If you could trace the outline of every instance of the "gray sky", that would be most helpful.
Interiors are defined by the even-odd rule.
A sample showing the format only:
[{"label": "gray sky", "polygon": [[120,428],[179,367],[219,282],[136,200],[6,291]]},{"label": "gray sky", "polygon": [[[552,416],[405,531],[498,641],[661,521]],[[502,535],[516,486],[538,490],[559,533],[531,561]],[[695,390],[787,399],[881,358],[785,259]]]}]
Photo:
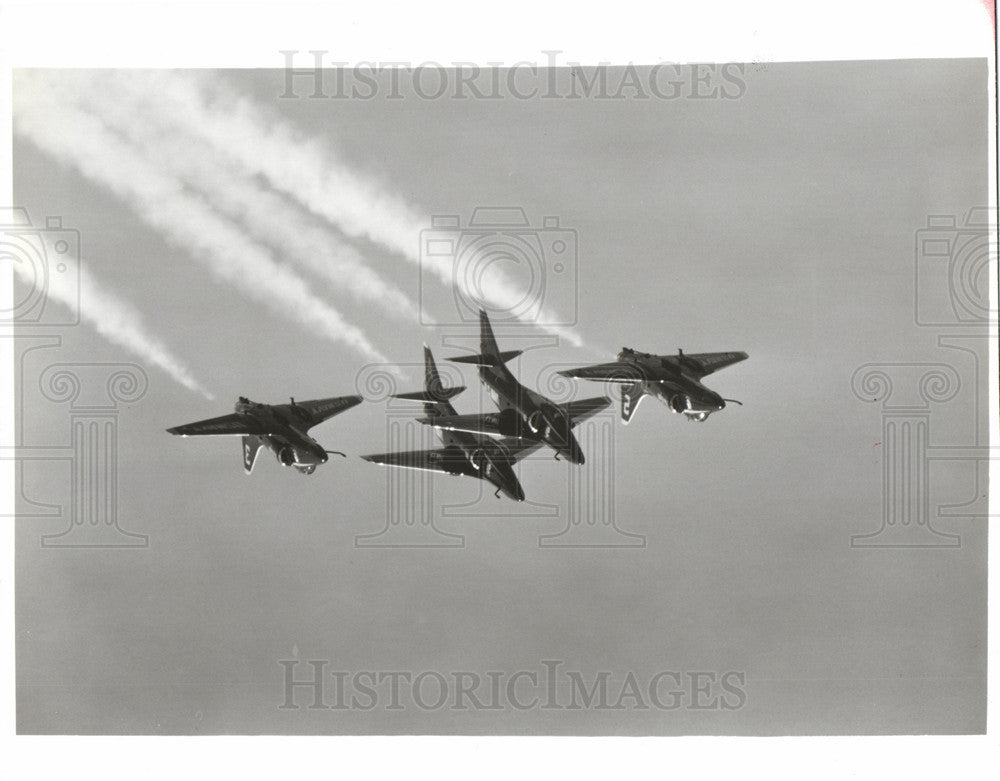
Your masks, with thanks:
[{"label": "gray sky", "polygon": [[[251,478],[241,473],[238,441],[169,438],[163,428],[227,412],[238,394],[268,402],[352,393],[366,359],[359,350],[295,321],[298,312],[253,301],[239,284],[206,271],[207,250],[156,223],[135,205],[17,132],[14,139],[15,200],[38,221],[53,213],[81,231],[85,268],[142,313],[144,324],[216,399],[211,401],[85,325],[63,331],[63,346],[28,363],[32,372],[53,361],[140,362],[149,374],[149,393],[119,414],[119,517],[124,528],[150,535],[144,550],[40,549],[39,536],[64,529],[63,521],[25,520],[17,528],[18,719],[21,732],[516,733],[591,734],[976,732],[985,729],[986,555],[984,523],[936,521],[938,529],[962,535],[959,549],[851,549],[850,536],[879,529],[882,503],[880,411],[853,396],[850,377],[865,363],[953,363],[964,384],[954,400],[933,410],[933,444],[974,445],[975,377],[965,357],[937,346],[939,332],[914,323],[914,243],[929,214],[959,214],[986,201],[985,60],[788,64],[745,70],[743,96],[729,100],[419,100],[279,100],[281,72],[224,72],[211,77],[300,134],[295,153],[331,152],[373,190],[394,199],[366,231],[401,238],[402,250],[309,215],[287,193],[280,196],[299,221],[351,246],[382,279],[444,319],[452,292],[403,257],[420,239],[393,215],[415,216],[427,228],[432,214],[468,215],[476,206],[519,205],[535,223],[551,214],[577,233],[579,298],[553,290],[561,310],[576,309],[575,345],[528,352],[516,369],[529,382],[548,365],[610,360],[622,344],[650,352],[746,350],[751,358],[710,378],[708,385],[744,402],[695,427],[646,400],[627,429],[615,422],[614,514],[620,528],[646,537],[644,549],[540,549],[538,539],[566,527],[566,465],[543,455],[520,473],[529,500],[561,505],[560,518],[510,516],[511,506],[487,497],[477,518],[436,518],[440,530],[465,536],[461,549],[357,548],[354,539],[385,526],[386,472],[354,457],[386,449],[384,404],[367,403],[314,430],[320,443],[347,452],[304,479],[262,455]],[[736,710],[450,711],[282,710],[282,661],[294,655],[346,671],[537,671],[551,658],[591,679],[600,671],[647,680],[660,671],[742,671],[747,704]],[[335,308],[392,362],[415,364],[424,341],[441,357],[459,352],[441,337],[475,335],[475,329],[422,327],[298,269],[317,299]],[[31,381],[24,397],[27,445],[67,441],[66,408],[41,399]],[[43,464],[24,469],[30,496],[38,501],[67,502],[66,468]],[[967,473],[937,466],[931,473],[934,502],[962,502],[971,492]],[[474,480],[434,479],[434,506],[474,501],[480,491]],[[285,239],[248,239],[280,262],[297,269]],[[481,394],[469,370],[456,408],[475,412]],[[542,330],[497,327],[501,346]],[[155,155],[150,166],[169,176],[181,164]],[[577,398],[600,394],[600,384],[579,385]],[[423,372],[410,368],[404,390],[416,388]],[[86,132],[73,124],[58,126],[61,137]],[[145,99],[166,100],[156,83]]]}]

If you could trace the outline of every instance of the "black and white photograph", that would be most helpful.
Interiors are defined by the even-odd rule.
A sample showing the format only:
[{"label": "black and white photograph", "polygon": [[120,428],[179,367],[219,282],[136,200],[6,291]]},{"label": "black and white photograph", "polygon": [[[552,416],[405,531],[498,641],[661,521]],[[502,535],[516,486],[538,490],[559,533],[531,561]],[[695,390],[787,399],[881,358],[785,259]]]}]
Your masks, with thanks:
[{"label": "black and white photograph", "polygon": [[[226,752],[223,736],[311,736],[322,756],[353,736],[384,736],[366,751],[400,753],[406,735],[436,756],[459,738],[631,738],[596,763],[620,775],[616,754],[644,746],[662,762],[695,735],[702,754],[781,749],[777,738],[909,740],[886,752],[937,751],[922,767],[988,778],[974,754],[996,758],[988,680],[988,523],[996,514],[998,380],[995,5],[990,2],[914,5],[893,49],[891,9],[849,4],[830,30],[857,31],[857,54],[832,56],[794,31],[834,10],[733,10],[714,48],[708,8],[675,18],[711,44],[699,50],[662,8],[607,22],[615,46],[574,49],[569,27],[489,46],[479,30],[451,47],[434,43],[474,25],[508,33],[529,25],[468,7],[469,18],[413,8],[400,14],[312,8],[250,14],[265,32],[240,37],[239,5],[219,5],[205,26],[190,5],[169,30],[191,30],[191,58],[167,52],[185,42],[154,28],[173,13],[123,6],[121,40],[73,58],[6,43],[9,190],[0,204],[5,401],[2,452],[9,569],[2,572],[8,635],[8,740],[53,752],[56,736],[203,737],[202,750]],[[819,777],[868,777],[847,759],[851,744],[817,742],[812,762],[840,746]],[[41,11],[3,8],[39,41]],[[789,17],[791,47],[781,50],[766,22]],[[204,48],[219,37],[254,51],[249,57]],[[426,27],[437,29],[423,45],[396,47]],[[128,41],[141,19],[148,53]],[[106,18],[81,6],[65,21]],[[942,36],[923,49],[917,30]],[[957,739],[978,741],[963,760]]]}]

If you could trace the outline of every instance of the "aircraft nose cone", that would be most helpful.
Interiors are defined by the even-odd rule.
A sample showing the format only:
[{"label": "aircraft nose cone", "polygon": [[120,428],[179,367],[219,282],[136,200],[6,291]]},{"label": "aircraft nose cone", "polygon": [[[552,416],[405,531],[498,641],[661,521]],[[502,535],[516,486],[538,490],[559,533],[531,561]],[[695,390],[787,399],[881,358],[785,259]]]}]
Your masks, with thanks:
[{"label": "aircraft nose cone", "polygon": [[560,452],[569,462],[577,465],[581,465],[585,463],[585,458],[581,447],[574,437],[570,436],[567,447]]},{"label": "aircraft nose cone", "polygon": [[497,474],[498,480],[496,484],[505,495],[515,501],[520,502],[525,501],[525,493],[516,475],[510,467]]},{"label": "aircraft nose cone", "polygon": [[697,408],[700,406],[705,411],[712,412],[724,409],[726,406],[726,402],[720,395],[712,393],[703,396],[695,406]]}]

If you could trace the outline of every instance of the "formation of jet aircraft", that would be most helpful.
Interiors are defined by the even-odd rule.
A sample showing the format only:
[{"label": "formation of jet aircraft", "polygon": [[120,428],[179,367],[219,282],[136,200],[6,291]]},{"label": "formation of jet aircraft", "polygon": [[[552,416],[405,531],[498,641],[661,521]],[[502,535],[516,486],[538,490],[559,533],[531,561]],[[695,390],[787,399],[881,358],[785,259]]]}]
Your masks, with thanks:
[{"label": "formation of jet aircraft", "polygon": [[[425,382],[423,391],[399,394],[393,397],[422,404],[424,415],[415,420],[436,430],[442,448],[366,455],[361,458],[381,465],[472,477],[489,482],[497,492],[519,502],[526,498],[513,466],[544,446],[573,464],[584,464],[585,457],[572,429],[610,405],[611,400],[603,396],[558,404],[521,384],[505,364],[522,353],[518,350],[500,351],[486,312],[480,309],[480,353],[473,355],[452,357],[448,361],[477,365],[479,378],[494,401],[497,412],[458,415],[450,400],[465,390],[464,386],[444,388],[430,348],[424,347]],[[620,416],[627,425],[644,396],[659,397],[674,413],[683,414],[690,421],[701,422],[737,400],[725,399],[702,383],[703,377],[747,358],[746,352],[650,354],[623,347],[616,361],[560,371],[562,376],[620,384]],[[229,435],[242,436],[244,469],[249,475],[260,448],[267,446],[281,463],[309,475],[332,454],[345,454],[327,450],[307,433],[312,427],[361,403],[362,397],[354,395],[275,405],[261,404],[240,396],[232,414],[167,429],[168,433],[181,436]]]},{"label": "formation of jet aircraft", "polygon": [[505,364],[522,353],[518,350],[500,352],[486,312],[480,310],[481,354],[453,357],[449,361],[477,365],[480,380],[487,388],[499,410],[497,413],[420,418],[420,422],[442,429],[506,436],[545,444],[555,452],[557,460],[561,455],[574,464],[583,464],[585,459],[579,444],[571,431],[575,426],[610,405],[611,401],[605,397],[597,397],[559,405],[520,384]]},{"label": "formation of jet aircraft", "polygon": [[437,428],[443,447],[439,449],[367,455],[361,457],[365,460],[383,465],[470,476],[488,481],[500,492],[517,502],[526,499],[523,489],[513,469],[514,464],[542,446],[544,441],[539,438],[519,438],[515,436],[503,436],[496,438],[461,427],[437,424],[443,421],[455,421],[460,419],[449,399],[465,390],[464,386],[447,389],[443,388],[431,350],[425,346],[425,391],[393,396],[399,399],[423,402],[424,418],[418,419]]}]

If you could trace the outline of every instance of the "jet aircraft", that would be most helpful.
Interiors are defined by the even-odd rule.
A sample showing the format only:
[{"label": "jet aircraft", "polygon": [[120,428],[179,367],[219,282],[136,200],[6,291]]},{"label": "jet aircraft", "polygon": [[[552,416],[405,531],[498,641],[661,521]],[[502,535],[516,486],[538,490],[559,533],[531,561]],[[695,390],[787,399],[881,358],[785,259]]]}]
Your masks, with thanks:
[{"label": "jet aircraft", "polygon": [[522,353],[520,350],[504,351],[499,350],[488,316],[484,310],[480,310],[481,342],[481,354],[448,358],[451,362],[477,364],[481,382],[487,387],[500,412],[494,413],[454,416],[450,415],[421,419],[423,423],[442,429],[517,438],[530,442],[543,443],[574,464],[583,464],[585,459],[581,447],[570,430],[578,424],[611,404],[611,399],[600,397],[558,404],[520,384],[505,364]]},{"label": "jet aircraft", "polygon": [[243,396],[239,397],[232,414],[166,429],[168,433],[181,436],[218,435],[243,436],[243,467],[247,475],[251,473],[259,450],[266,445],[282,465],[295,467],[302,474],[312,474],[317,466],[327,462],[329,454],[345,455],[337,451],[326,450],[306,433],[309,429],[361,403],[362,397],[354,395],[298,402],[293,397],[290,404],[270,405],[251,401]]},{"label": "jet aircraft", "polygon": [[[542,446],[541,442],[510,437],[494,438],[476,433],[440,428],[437,433],[444,446],[439,449],[388,453],[362,456],[365,460],[384,465],[473,477],[485,480],[495,487],[497,498],[502,493],[516,502],[526,499],[523,489],[513,469],[513,465]],[[399,394],[393,398],[422,402],[424,407],[425,421],[456,417],[456,412],[449,400],[466,389],[462,386],[444,389],[431,350],[425,346],[425,391]]]},{"label": "jet aircraft", "polygon": [[702,378],[716,371],[748,358],[747,353],[738,351],[731,352],[686,354],[680,349],[677,355],[657,355],[638,352],[626,347],[618,354],[617,361],[558,372],[564,376],[591,380],[617,383],[621,385],[621,418],[627,424],[635,412],[640,402],[647,394],[659,398],[675,413],[683,413],[689,421],[703,422],[714,412],[724,409],[727,402],[742,404],[734,399],[725,399],[701,383]]}]

